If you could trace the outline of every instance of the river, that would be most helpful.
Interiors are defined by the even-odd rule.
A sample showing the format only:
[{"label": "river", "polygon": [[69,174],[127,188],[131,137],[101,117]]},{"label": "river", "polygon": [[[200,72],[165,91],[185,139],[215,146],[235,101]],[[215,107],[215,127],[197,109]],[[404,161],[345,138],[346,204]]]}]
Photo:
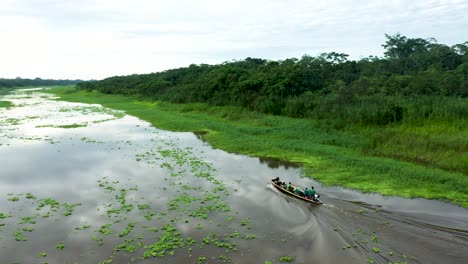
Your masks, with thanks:
[{"label": "river", "polygon": [[[56,101],[53,96],[36,89],[24,89],[5,96],[0,100],[13,102],[14,107],[0,109],[0,259],[6,263],[270,263],[291,260],[296,263],[465,263],[468,259],[468,210],[445,202],[420,199],[407,199],[362,193],[338,187],[326,187],[311,179],[302,177],[300,167],[287,163],[238,155],[214,149],[196,134],[169,132],[155,128],[146,122],[121,112],[94,105]],[[305,186],[316,186],[324,205],[311,205],[279,193],[268,181],[275,177]]]}]

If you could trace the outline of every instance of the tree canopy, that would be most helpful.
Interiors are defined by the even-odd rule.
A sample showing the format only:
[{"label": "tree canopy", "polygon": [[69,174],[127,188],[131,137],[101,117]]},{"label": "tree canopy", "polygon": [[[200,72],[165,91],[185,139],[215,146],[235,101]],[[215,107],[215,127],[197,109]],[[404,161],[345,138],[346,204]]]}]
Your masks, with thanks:
[{"label": "tree canopy", "polygon": [[[380,98],[399,96],[439,96],[468,97],[468,42],[449,46],[437,43],[435,39],[408,38],[399,34],[386,35],[386,40],[383,46],[385,50],[383,57],[370,56],[359,60],[349,60],[347,54],[332,52],[316,56],[304,55],[300,59],[294,58],[277,61],[254,58],[226,62],[218,65],[201,64],[149,74],[110,77],[100,81],[85,82],[78,84],[79,89],[98,90],[104,93],[136,95],[149,99],[162,100],[178,103],[201,102],[217,105],[234,105],[265,113],[298,117],[311,116],[313,112],[331,102],[338,107],[355,102],[369,96]],[[388,105],[394,114],[399,111],[396,105]]]},{"label": "tree canopy", "polygon": [[0,78],[0,88],[26,87],[37,86],[44,86],[65,85],[70,85],[79,83],[82,80],[63,80],[43,79],[39,78],[31,79],[25,79],[18,77],[14,79],[10,79]]}]

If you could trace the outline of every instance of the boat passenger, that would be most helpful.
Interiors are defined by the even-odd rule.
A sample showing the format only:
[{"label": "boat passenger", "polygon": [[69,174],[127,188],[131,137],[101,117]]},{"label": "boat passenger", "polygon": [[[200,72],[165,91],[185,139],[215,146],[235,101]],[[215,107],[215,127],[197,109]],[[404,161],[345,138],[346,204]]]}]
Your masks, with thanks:
[{"label": "boat passenger", "polygon": [[290,181],[287,185],[287,190],[291,192],[295,191],[294,190],[294,187],[290,184],[292,183]]},{"label": "boat passenger", "polygon": [[304,193],[297,187],[294,189],[294,193],[302,197],[304,196]]},{"label": "boat passenger", "polygon": [[309,191],[310,196],[313,197],[315,196],[316,192],[314,188],[314,187],[313,185]]},{"label": "boat passenger", "polygon": [[281,183],[280,182],[280,178],[279,177],[275,177],[277,178],[273,179],[273,182],[277,184]]},{"label": "boat passenger", "polygon": [[310,190],[306,187],[304,191],[304,197],[308,199],[311,199]]},{"label": "boat passenger", "polygon": [[313,187],[312,185],[311,190],[309,190],[309,193],[312,200],[317,201],[320,196],[320,195],[317,194],[314,188],[314,185]]}]

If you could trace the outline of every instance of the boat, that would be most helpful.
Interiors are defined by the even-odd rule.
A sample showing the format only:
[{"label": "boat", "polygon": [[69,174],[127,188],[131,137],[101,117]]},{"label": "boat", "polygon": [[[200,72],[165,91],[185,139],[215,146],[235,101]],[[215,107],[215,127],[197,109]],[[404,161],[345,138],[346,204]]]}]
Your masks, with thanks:
[{"label": "boat", "polygon": [[314,204],[323,204],[317,197],[316,200],[308,199],[299,195],[296,194],[277,184],[274,180],[275,179],[272,179],[270,180],[273,186],[280,191],[286,194],[294,197],[301,200]]}]

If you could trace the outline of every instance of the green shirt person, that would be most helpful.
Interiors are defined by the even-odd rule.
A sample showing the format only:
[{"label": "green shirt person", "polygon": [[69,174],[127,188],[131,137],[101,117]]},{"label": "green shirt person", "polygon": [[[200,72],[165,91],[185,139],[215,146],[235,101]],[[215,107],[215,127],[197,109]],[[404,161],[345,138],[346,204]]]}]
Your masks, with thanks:
[{"label": "green shirt person", "polygon": [[297,186],[294,190],[294,193],[300,196],[304,196],[304,194]]},{"label": "green shirt person", "polygon": [[313,198],[314,198],[314,197],[316,193],[316,192],[313,186],[312,186],[310,190],[309,191],[309,196]]}]

